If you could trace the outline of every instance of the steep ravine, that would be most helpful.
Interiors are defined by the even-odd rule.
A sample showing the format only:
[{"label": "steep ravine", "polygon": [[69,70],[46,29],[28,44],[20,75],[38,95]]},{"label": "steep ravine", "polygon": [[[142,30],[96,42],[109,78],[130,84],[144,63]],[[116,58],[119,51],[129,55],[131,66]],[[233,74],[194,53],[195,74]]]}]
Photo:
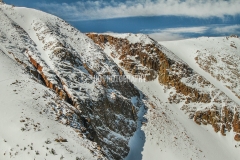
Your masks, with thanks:
[{"label": "steep ravine", "polygon": [[236,133],[234,139],[239,142],[239,129],[240,125],[239,116],[239,111],[240,107],[226,95],[218,89],[203,77],[195,72],[185,63],[174,55],[167,49],[145,35],[137,34],[102,34],[90,33],[85,34],[92,39],[97,44],[108,51],[110,56],[118,61],[120,66],[127,70],[131,75],[145,75],[147,81],[153,80],[157,77],[160,84],[165,86],[166,91],[173,88],[174,90],[170,92],[168,100],[170,104],[182,104],[181,109],[192,119],[199,125],[212,125],[215,132],[220,132],[225,137],[227,132],[233,131]]}]

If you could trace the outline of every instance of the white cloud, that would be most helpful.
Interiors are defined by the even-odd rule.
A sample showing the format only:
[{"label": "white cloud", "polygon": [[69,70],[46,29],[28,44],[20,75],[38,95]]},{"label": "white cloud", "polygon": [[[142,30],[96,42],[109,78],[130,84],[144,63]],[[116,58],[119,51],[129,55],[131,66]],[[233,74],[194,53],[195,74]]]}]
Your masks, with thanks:
[{"label": "white cloud", "polygon": [[206,32],[209,28],[210,27],[203,26],[201,27],[187,27],[169,28],[164,29],[148,30],[142,30],[145,32],[150,32],[149,36],[154,39],[158,41],[164,41],[179,40],[189,38],[184,35],[186,33],[193,33],[202,34]]},{"label": "white cloud", "polygon": [[158,33],[154,33],[148,34],[149,36],[150,37],[155,40],[158,41],[166,41],[179,40],[188,38],[189,37],[184,37],[183,35],[175,33],[160,32]]},{"label": "white cloud", "polygon": [[225,34],[236,34],[240,33],[240,25],[233,25],[229,26],[223,26],[217,27],[212,29],[214,33],[219,33],[222,34],[220,33]]},{"label": "white cloud", "polygon": [[230,25],[226,26],[216,25],[209,25],[211,26],[193,27],[188,27],[170,28],[163,29],[147,30],[141,30],[144,32],[148,32],[150,37],[158,41],[164,41],[179,40],[189,38],[191,38],[186,35],[188,33],[193,33],[198,34],[202,36],[211,33],[209,34],[214,34],[219,35],[217,36],[223,35],[240,34],[240,25]]},{"label": "white cloud", "polygon": [[185,27],[171,28],[161,29],[147,30],[143,30],[141,31],[154,32],[159,32],[174,33],[200,33],[198,34],[204,33],[210,28],[208,27],[203,26],[201,27]]},{"label": "white cloud", "polygon": [[94,1],[89,0],[84,2],[80,1],[73,3],[38,3],[39,7],[46,10],[51,13],[56,14],[65,18],[69,20],[75,20],[98,19],[103,19],[124,17],[141,16],[152,16],[169,15],[186,16],[203,18],[212,17],[210,16],[222,17],[225,15],[235,15],[240,14],[240,0],[131,0],[133,1],[127,0],[125,3],[121,2],[116,2],[112,0],[108,2],[102,0]]}]

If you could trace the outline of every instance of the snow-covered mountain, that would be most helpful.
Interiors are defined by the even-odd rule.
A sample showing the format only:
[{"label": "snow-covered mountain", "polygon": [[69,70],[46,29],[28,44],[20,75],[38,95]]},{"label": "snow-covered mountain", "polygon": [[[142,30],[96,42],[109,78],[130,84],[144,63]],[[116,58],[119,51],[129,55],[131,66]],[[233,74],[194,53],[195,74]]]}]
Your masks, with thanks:
[{"label": "snow-covered mountain", "polygon": [[[1,105],[2,111],[6,107],[12,111],[16,107],[21,111],[23,107],[31,108],[26,110],[39,109],[34,114],[41,114],[45,115],[45,112],[55,115],[51,117],[59,122],[58,126],[64,127],[60,123],[71,127],[67,130],[63,129],[59,132],[65,132],[73,136],[78,136],[80,141],[87,141],[87,144],[82,144],[82,148],[87,148],[91,150],[89,157],[104,157],[110,159],[122,159],[127,156],[129,151],[128,142],[136,129],[137,112],[143,105],[140,98],[140,93],[130,82],[126,83],[111,83],[103,78],[96,79],[96,77],[103,77],[106,75],[124,75],[123,71],[92,41],[86,36],[59,18],[33,9],[21,8],[1,4],[0,9],[0,40],[1,60],[10,62],[5,64],[0,71],[6,73],[1,76],[4,83],[1,83],[2,92],[9,90],[10,93],[6,93],[8,99],[2,96],[2,103],[8,102],[7,106]],[[64,146],[65,143],[54,142],[53,137],[48,137],[42,132],[42,139],[37,139],[35,135],[28,131],[30,126],[34,129],[36,124],[29,124],[35,122],[41,123],[41,121],[36,121],[33,114],[29,120],[23,120],[31,115],[25,115],[20,112],[16,118],[16,123],[20,121],[26,126],[21,130],[22,125],[17,126],[13,135],[23,131],[25,138],[20,137],[20,142],[27,137],[32,137],[41,146],[49,147],[43,139],[49,138],[54,145]],[[0,136],[7,141],[5,147],[1,149],[8,158],[15,156],[18,160],[20,155],[11,152],[11,151],[20,153],[20,146],[17,150],[15,143],[13,147],[8,142],[11,137]],[[63,138],[68,138],[66,144],[73,146],[63,148],[71,155],[73,148],[77,147],[76,143],[71,144],[71,139],[65,135]],[[9,96],[15,92],[19,95],[17,103],[11,103],[11,99],[16,98]],[[16,88],[21,86],[19,83],[26,87],[30,90],[27,94]],[[1,130],[6,136],[11,130],[6,129],[3,124]],[[59,159],[64,152],[56,150],[57,154],[56,159]],[[34,153],[29,153],[31,158],[40,156]],[[55,126],[46,126],[52,122],[46,122],[45,127],[55,128]],[[38,152],[44,157],[47,150]],[[60,133],[56,132],[55,139],[59,138]],[[4,123],[9,124],[13,119],[13,117]],[[40,101],[41,97],[50,99]],[[21,98],[27,97],[28,101]],[[11,129],[15,126],[8,125]],[[11,113],[10,111],[5,115],[7,116]],[[21,74],[24,78],[17,76]],[[42,91],[38,92],[39,89],[47,91]],[[28,151],[21,152],[28,154]]]},{"label": "snow-covered mountain", "polygon": [[85,35],[58,17],[32,9],[10,6],[0,2],[0,88],[0,117],[1,121],[0,128],[0,159],[125,159],[129,160],[152,159],[211,159],[238,159],[239,155],[240,128],[239,113],[240,106],[239,75],[239,57],[240,41],[238,37],[202,38],[158,43],[146,35],[138,34],[118,34],[112,33],[102,34],[90,33]]},{"label": "snow-covered mountain", "polygon": [[[236,94],[238,88],[235,88],[235,93],[214,75],[229,75],[224,78],[230,79],[228,85],[237,87],[238,79],[234,78],[238,72],[239,65],[236,63],[239,57],[239,53],[238,46],[240,41],[238,37],[213,38],[217,43],[209,43],[206,38],[166,42],[157,43],[145,35],[137,34],[103,34],[89,33],[88,36],[97,44],[103,48],[106,53],[130,75],[138,76],[142,74],[146,75],[148,82],[142,83],[134,83],[147,97],[150,107],[146,116],[148,123],[144,124],[142,128],[146,139],[144,144],[142,154],[144,160],[150,158],[155,159],[224,159],[229,157],[236,160],[238,156],[239,136],[239,100]],[[205,67],[214,60],[207,57],[209,56],[216,57],[226,63],[216,62],[211,64],[213,66],[208,66],[214,74],[210,76],[207,70],[203,72],[200,68]],[[228,71],[223,70],[218,70],[219,66],[227,68]],[[135,154],[130,152],[129,159],[133,159]],[[137,135],[135,141],[142,140]],[[208,50],[208,56],[204,52]],[[233,65],[237,68],[232,67]]]}]

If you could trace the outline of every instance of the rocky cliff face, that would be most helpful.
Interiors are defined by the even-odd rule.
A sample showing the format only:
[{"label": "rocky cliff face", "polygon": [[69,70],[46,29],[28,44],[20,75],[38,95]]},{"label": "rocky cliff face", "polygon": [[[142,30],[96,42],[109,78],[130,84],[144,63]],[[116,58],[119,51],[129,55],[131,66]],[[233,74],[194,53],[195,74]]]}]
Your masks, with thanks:
[{"label": "rocky cliff face", "polygon": [[[116,48],[117,53],[111,53],[112,58],[113,57],[118,57],[121,61],[120,65],[130,73],[134,75],[146,75],[146,80],[150,81],[151,80],[155,79],[157,77],[157,73],[159,66],[159,59],[157,54],[162,53],[152,44],[143,45],[140,43],[133,43],[135,44],[130,43],[127,39],[117,38],[108,35],[88,34],[86,35],[90,38],[97,44],[103,48],[106,43],[108,43],[112,46]],[[153,51],[157,52],[157,53],[156,55]]]},{"label": "rocky cliff face", "polygon": [[[239,105],[234,102],[226,95],[215,87],[208,81],[200,75],[195,72],[185,63],[175,56],[165,48],[153,40],[144,35],[124,34],[100,34],[90,33],[86,35],[89,37],[97,44],[108,52],[110,56],[118,61],[120,66],[131,74],[135,75],[142,74],[147,74],[146,80],[151,81],[158,77],[159,83],[165,86],[165,92],[169,92],[169,97],[168,99],[169,103],[182,104],[181,110],[188,114],[190,119],[192,119],[199,125],[212,125],[215,132],[220,132],[224,136],[232,130],[236,133],[235,140],[239,141]],[[197,59],[200,64],[199,59]]]},{"label": "rocky cliff face", "polygon": [[148,44],[141,43],[143,42],[132,43],[127,39],[120,38],[109,35],[102,35],[90,33],[86,35],[91,38],[94,42],[103,48],[106,45],[110,45],[116,52],[110,54],[114,58],[118,58],[120,61],[120,65],[130,73],[134,75],[145,75],[147,81],[150,81],[156,79],[158,75],[159,84],[160,83],[169,87],[174,87],[177,93],[180,93],[188,97],[185,102],[186,104],[191,102],[198,102],[209,103],[211,99],[209,95],[210,94],[202,93],[196,89],[188,86],[185,83],[181,82],[181,79],[194,76],[195,74],[185,63],[178,61],[173,60],[168,57],[162,52],[160,45],[153,41]]},{"label": "rocky cliff face", "polygon": [[[135,131],[137,126],[136,122],[137,118],[137,114],[139,107],[138,103],[133,103],[133,99],[136,101],[141,101],[139,92],[131,82],[111,82],[104,78],[106,76],[113,76],[124,75],[123,71],[110,59],[106,56],[104,52],[97,46],[86,36],[59,18],[37,11],[32,11],[33,15],[23,15],[24,13],[9,6],[5,5],[0,12],[1,28],[1,50],[8,54],[30,73],[32,74],[34,79],[57,93],[60,98],[75,108],[74,115],[78,117],[80,126],[75,128],[81,137],[86,138],[97,143],[102,153],[109,159],[124,159],[129,152],[128,141]],[[63,115],[58,114],[56,121]],[[68,126],[71,122],[70,120],[66,123]],[[29,22],[23,24],[23,20]]]}]

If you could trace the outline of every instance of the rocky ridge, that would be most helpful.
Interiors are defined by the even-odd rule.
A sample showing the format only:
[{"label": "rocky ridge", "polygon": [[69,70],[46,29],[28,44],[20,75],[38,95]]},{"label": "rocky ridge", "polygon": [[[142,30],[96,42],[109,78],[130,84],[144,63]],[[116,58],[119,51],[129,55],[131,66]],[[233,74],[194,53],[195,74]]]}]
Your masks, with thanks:
[{"label": "rocky ridge", "polygon": [[238,140],[239,126],[239,112],[240,106],[225,94],[215,87],[206,79],[192,70],[188,65],[175,56],[167,49],[145,35],[137,34],[104,34],[88,33],[87,36],[91,38],[94,42],[107,51],[112,58],[119,62],[119,65],[133,75],[140,74],[147,74],[146,80],[151,81],[158,77],[158,80],[160,84],[165,86],[165,92],[174,87],[174,90],[170,92],[168,100],[170,104],[182,104],[181,110],[188,114],[189,118],[194,120],[196,124],[211,125],[216,132],[220,132],[224,136],[226,136],[226,132],[230,132],[232,129],[235,133],[235,140]]},{"label": "rocky ridge", "polygon": [[[163,53],[161,46],[152,40],[149,44],[144,44],[140,42],[135,43],[131,43],[129,40],[108,35],[93,34],[89,33],[91,34],[87,34],[95,43],[100,45],[104,50],[104,45],[108,45],[113,48],[117,52],[112,52],[111,55],[114,58],[118,58],[120,61],[119,65],[126,69],[130,73],[134,75],[145,75],[147,81],[151,81],[158,77],[160,83],[169,87],[174,87],[178,93],[180,93],[186,96],[189,95],[190,97],[186,100],[186,104],[190,102],[190,101],[194,102],[198,102],[209,103],[211,99],[209,95],[204,93],[201,94],[197,89],[190,87],[181,81],[181,79],[191,77],[195,75],[192,70],[184,63],[179,60],[177,61],[170,59],[167,55]],[[200,81],[205,85],[211,84],[205,80]],[[135,36],[141,36],[140,34]],[[199,77],[200,80],[203,77]]]},{"label": "rocky ridge", "polygon": [[[102,78],[98,82],[95,77],[103,77],[106,75],[122,75],[123,71],[110,59],[106,56],[104,52],[98,47],[87,37],[64,21],[59,18],[39,11],[31,10],[32,15],[25,14],[25,8],[17,8],[6,5],[2,5],[0,14],[1,24],[1,50],[10,56],[20,64],[25,70],[31,74],[35,80],[56,92],[62,100],[67,102],[74,107],[74,116],[78,116],[80,126],[76,128],[81,135],[97,143],[100,147],[101,152],[109,159],[124,159],[127,155],[129,151],[128,142],[130,138],[136,130],[137,111],[142,106],[134,105],[139,103],[132,103],[134,99],[141,102],[139,91],[130,82],[122,83],[119,82],[111,83]],[[61,119],[62,115],[60,110],[56,120]],[[23,24],[22,21],[27,21],[28,23]],[[69,124],[72,122],[68,121],[64,123]]]}]

